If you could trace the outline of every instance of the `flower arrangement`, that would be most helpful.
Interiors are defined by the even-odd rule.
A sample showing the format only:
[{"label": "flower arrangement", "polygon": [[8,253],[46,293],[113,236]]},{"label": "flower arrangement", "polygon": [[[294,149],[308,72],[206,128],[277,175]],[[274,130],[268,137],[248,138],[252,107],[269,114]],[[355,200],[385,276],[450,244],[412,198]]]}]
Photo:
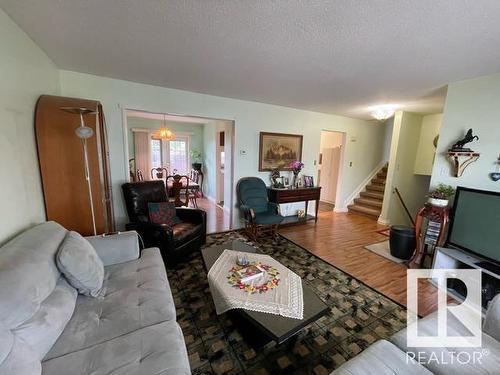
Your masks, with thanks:
[{"label": "flower arrangement", "polygon": [[291,168],[294,173],[295,174],[301,173],[300,172],[304,166],[304,165],[305,164],[298,160],[295,160],[289,164],[289,168]]},{"label": "flower arrangement", "polygon": [[275,288],[279,285],[280,281],[279,271],[275,268],[271,266],[263,264],[259,262],[252,263],[260,268],[265,270],[267,275],[267,279],[264,283],[256,285],[249,283],[242,283],[239,276],[237,271],[238,271],[244,267],[238,266],[233,267],[229,271],[229,275],[227,276],[228,282],[232,287],[237,288],[246,292],[249,294],[264,293]]}]

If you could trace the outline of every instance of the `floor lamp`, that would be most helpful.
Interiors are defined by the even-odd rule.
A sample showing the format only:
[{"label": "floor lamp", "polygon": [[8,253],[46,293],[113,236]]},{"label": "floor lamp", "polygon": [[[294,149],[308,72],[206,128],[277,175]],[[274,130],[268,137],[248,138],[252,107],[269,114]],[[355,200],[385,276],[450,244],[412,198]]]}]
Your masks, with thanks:
[{"label": "floor lamp", "polygon": [[83,115],[88,114],[95,114],[98,112],[96,110],[88,108],[70,107],[62,107],[61,110],[73,114],[78,114],[80,118],[80,126],[75,129],[75,135],[81,140],[82,144],[83,151],[84,157],[84,174],[87,185],[92,220],[93,230],[94,235],[97,235],[95,215],[93,198],[92,193],[91,181],[89,164],[88,157],[87,140],[95,134],[92,128],[86,126],[84,122]]}]

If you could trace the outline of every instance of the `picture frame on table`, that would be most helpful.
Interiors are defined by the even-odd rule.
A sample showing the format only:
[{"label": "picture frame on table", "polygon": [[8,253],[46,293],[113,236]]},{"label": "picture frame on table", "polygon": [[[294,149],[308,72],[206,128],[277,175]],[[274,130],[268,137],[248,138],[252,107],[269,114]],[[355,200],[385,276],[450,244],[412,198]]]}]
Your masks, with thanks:
[{"label": "picture frame on table", "polygon": [[290,164],[294,161],[301,161],[302,157],[302,150],[303,136],[295,134],[278,133],[260,132],[259,151],[259,171],[273,171],[271,170],[287,171],[291,171]]},{"label": "picture frame on table", "polygon": [[314,180],[313,176],[308,176],[304,175],[303,177],[304,181],[304,187],[314,187]]}]

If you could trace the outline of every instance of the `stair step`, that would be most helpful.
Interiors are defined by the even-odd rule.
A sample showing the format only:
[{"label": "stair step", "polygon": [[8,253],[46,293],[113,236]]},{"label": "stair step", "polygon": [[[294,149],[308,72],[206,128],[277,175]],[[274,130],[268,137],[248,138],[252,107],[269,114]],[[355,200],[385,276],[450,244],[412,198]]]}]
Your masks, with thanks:
[{"label": "stair step", "polygon": [[382,201],[380,200],[364,198],[357,198],[353,200],[356,205],[373,207],[377,208],[381,208],[382,206]]},{"label": "stair step", "polygon": [[366,192],[361,192],[360,195],[361,197],[372,198],[380,200],[383,200],[384,195],[382,192],[368,191],[364,191]]},{"label": "stair step", "polygon": [[371,180],[371,183],[375,185],[385,185],[386,179],[384,178],[380,178],[376,177]]},{"label": "stair step", "polygon": [[384,192],[385,188],[385,184],[384,186],[380,185],[367,185],[366,188],[367,191],[375,191]]},{"label": "stair step", "polygon": [[376,217],[377,219],[380,215],[380,211],[379,209],[371,208],[366,207],[357,205],[358,204],[352,204],[354,205],[349,205],[348,208],[349,212],[351,212],[363,214],[372,217]]},{"label": "stair step", "polygon": [[381,172],[377,173],[376,178],[382,179],[386,180],[387,176],[387,174],[385,173],[379,173]]}]

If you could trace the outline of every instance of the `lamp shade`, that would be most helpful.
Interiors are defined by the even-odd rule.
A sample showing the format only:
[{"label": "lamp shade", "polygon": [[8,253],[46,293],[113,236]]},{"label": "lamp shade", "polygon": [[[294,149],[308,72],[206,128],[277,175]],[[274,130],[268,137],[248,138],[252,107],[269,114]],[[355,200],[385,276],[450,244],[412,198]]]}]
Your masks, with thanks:
[{"label": "lamp shade", "polygon": [[169,140],[167,141],[173,140],[175,139],[175,135],[173,133],[170,129],[166,127],[162,127],[155,132],[152,137],[153,139],[162,140]]},{"label": "lamp shade", "polygon": [[94,132],[92,128],[85,126],[80,126],[75,129],[75,133],[78,138],[83,139],[87,139],[93,136]]}]

